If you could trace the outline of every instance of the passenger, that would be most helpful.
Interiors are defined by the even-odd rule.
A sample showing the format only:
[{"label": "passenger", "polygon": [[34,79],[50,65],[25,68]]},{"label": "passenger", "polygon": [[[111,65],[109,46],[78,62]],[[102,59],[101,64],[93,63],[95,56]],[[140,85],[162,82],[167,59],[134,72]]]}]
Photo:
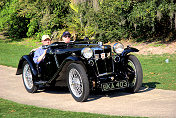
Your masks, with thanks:
[{"label": "passenger", "polygon": [[62,40],[66,43],[70,43],[71,34],[67,31],[65,32],[64,32],[62,36]]},{"label": "passenger", "polygon": [[[45,56],[47,49],[43,49],[42,46],[40,47],[34,52],[34,56],[33,59],[34,63],[38,64],[42,61],[44,61],[42,60],[46,57]],[[50,39],[49,35],[43,35],[42,38],[42,45],[50,45],[51,43],[51,37]]]}]

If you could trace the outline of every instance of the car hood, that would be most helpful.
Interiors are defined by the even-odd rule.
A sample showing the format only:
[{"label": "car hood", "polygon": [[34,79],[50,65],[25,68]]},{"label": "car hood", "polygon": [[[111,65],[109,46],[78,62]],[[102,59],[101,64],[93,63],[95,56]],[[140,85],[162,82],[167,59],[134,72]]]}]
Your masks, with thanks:
[{"label": "car hood", "polygon": [[58,50],[57,49],[61,50],[74,51],[72,52],[82,50],[84,48],[88,47],[92,49],[94,52],[96,50],[97,51],[110,50],[111,48],[111,46],[109,45],[104,45],[94,44],[90,44],[86,43],[88,44],[84,43],[80,44],[81,43],[68,43],[68,44],[61,42],[56,42],[52,44],[49,46],[53,49],[54,49]]}]

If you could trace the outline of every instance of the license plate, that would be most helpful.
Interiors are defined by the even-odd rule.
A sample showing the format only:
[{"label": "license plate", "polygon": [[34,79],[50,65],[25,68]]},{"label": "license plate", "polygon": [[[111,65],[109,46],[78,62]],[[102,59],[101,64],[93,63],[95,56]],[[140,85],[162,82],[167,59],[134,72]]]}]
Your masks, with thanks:
[{"label": "license plate", "polygon": [[112,82],[104,83],[101,84],[102,91],[106,91],[118,89],[129,87],[129,83],[125,80],[121,80],[123,81]]}]

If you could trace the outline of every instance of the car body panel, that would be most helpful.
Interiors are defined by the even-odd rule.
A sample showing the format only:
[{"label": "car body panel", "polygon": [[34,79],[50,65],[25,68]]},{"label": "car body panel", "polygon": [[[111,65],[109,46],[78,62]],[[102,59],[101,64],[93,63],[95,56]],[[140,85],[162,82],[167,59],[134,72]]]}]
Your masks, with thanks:
[{"label": "car body panel", "polygon": [[29,65],[34,76],[37,76],[38,74],[38,73],[35,66],[36,66],[32,59],[30,55],[26,55],[22,56],[19,62],[18,67],[16,74],[17,75],[23,74],[22,73],[23,65],[24,61],[27,61]]},{"label": "car body panel", "polygon": [[[16,75],[22,74],[23,62],[26,61],[29,63],[31,69],[33,74],[36,78],[38,77],[36,80],[39,85],[40,81],[44,81],[49,85],[52,83],[57,86],[67,86],[67,69],[70,64],[73,63],[81,64],[84,68],[87,74],[90,84],[91,88],[102,88],[100,83],[106,83],[126,80],[125,73],[123,73],[125,67],[124,67],[128,57],[127,54],[131,52],[137,52],[138,50],[134,48],[129,48],[129,47],[125,49],[124,50],[121,55],[112,55],[112,50],[110,45],[104,45],[84,43],[80,43],[78,42],[66,44],[66,43],[55,42],[48,46],[43,46],[43,48],[47,49],[47,53],[46,53],[44,61],[42,65],[43,73],[41,73],[42,77],[39,78],[38,76],[39,75],[37,66],[36,65],[33,61],[33,54],[26,55],[22,56],[19,62],[19,63]],[[85,48],[86,47],[87,47],[91,48],[93,52],[93,56],[92,57],[88,59],[84,57],[83,56],[81,51]]]}]

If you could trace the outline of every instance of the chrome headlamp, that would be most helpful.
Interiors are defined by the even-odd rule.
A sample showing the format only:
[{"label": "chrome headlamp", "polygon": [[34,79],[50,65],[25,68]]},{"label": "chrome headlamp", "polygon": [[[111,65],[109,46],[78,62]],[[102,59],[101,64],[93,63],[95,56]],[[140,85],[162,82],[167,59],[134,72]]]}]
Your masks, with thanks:
[{"label": "chrome headlamp", "polygon": [[114,53],[115,51],[117,54],[121,54],[124,50],[124,48],[123,44],[119,43],[115,43],[113,46]]},{"label": "chrome headlamp", "polygon": [[81,52],[84,57],[88,59],[92,57],[93,55],[93,50],[90,48],[86,47],[84,48],[83,48]]}]

